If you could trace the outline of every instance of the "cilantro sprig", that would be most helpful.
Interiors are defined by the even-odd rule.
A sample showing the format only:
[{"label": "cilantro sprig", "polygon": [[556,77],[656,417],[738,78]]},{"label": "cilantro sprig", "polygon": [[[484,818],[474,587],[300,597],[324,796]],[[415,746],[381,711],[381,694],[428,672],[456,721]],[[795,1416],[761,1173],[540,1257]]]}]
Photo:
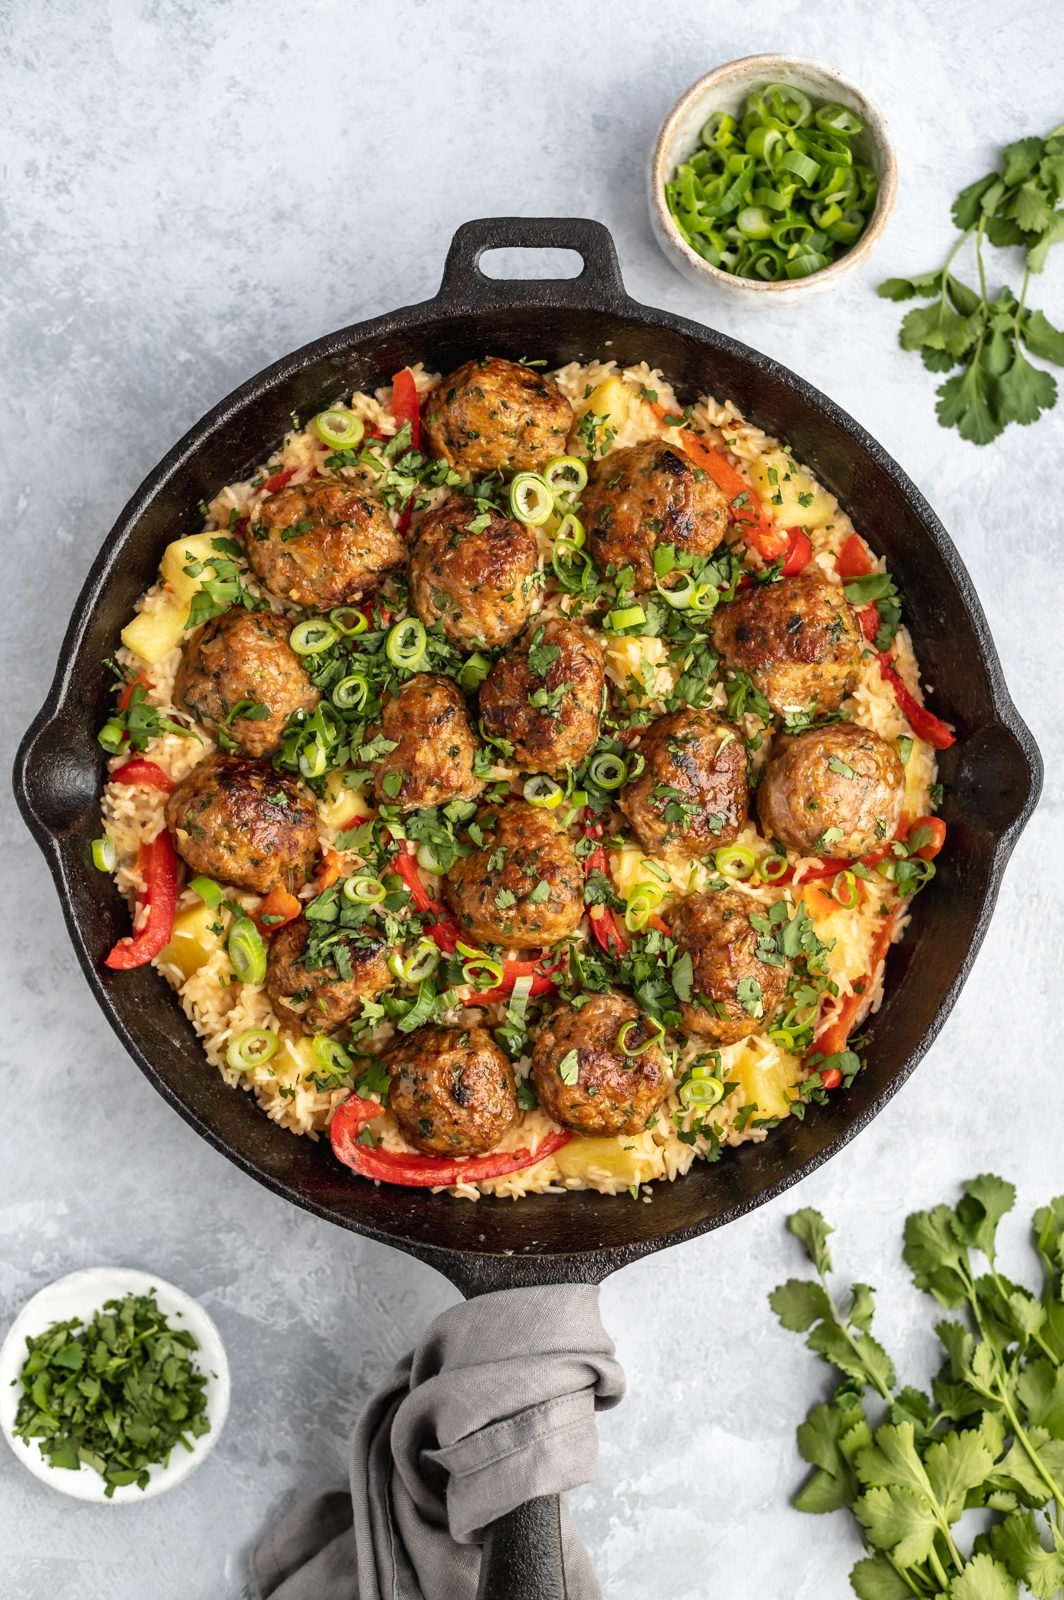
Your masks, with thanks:
[{"label": "cilantro sprig", "polygon": [[[788,1223],[816,1267],[816,1280],[790,1279],[769,1297],[784,1327],[807,1335],[806,1344],[844,1377],[832,1400],[814,1406],[797,1432],[799,1452],[815,1470],[794,1499],[797,1509],[815,1514],[848,1507],[861,1525],[868,1555],[854,1566],[849,1582],[860,1600],[908,1600],[911,1595],[967,1600],[1016,1600],[1021,1581],[1038,1600],[1052,1600],[1064,1586],[1064,1304],[1060,1288],[1064,1254],[1064,1196],[1035,1212],[1033,1233],[1044,1279],[1038,1292],[1013,1282],[998,1269],[996,1227],[1015,1202],[1014,1187],[996,1176],[984,1175],[965,1182],[960,1203],[913,1214],[906,1221],[903,1255],[918,1287],[961,1318],[938,1321],[935,1330],[946,1354],[929,1395],[911,1386],[898,1387],[893,1362],[872,1335],[873,1292],[866,1284],[854,1284],[844,1309],[830,1289],[829,1224],[814,1210],[799,1211]],[[967,1550],[959,1525],[966,1510],[979,1508],[991,1515]]]},{"label": "cilantro sprig", "polygon": [[[901,323],[900,342],[905,350],[919,350],[927,369],[944,374],[960,364],[964,368],[938,387],[937,415],[942,427],[956,427],[963,438],[980,445],[993,441],[1011,423],[1030,424],[1056,403],[1057,385],[1052,375],[1028,361],[1026,353],[1056,365],[1064,365],[1064,335],[1040,312],[1025,307],[1030,275],[1043,271],[1051,244],[1064,240],[1064,123],[1044,138],[1028,137],[1005,146],[1001,168],[963,190],[954,203],[951,217],[961,234],[942,269],[908,278],[890,278],[879,286],[878,295],[899,302],[922,296],[932,303],[911,310]],[[1020,246],[1027,252],[1020,298],[1006,285],[990,300],[983,256],[984,241],[1001,248]],[[968,239],[974,238],[978,293],[950,271],[955,258]]]}]

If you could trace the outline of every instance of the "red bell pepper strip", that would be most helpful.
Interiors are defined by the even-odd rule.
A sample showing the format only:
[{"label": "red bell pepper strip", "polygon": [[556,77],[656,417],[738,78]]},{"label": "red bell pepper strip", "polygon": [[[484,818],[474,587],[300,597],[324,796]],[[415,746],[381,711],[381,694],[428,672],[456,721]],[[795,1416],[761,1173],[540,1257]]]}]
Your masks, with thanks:
[{"label": "red bell pepper strip", "polygon": [[[604,906],[595,905],[588,908],[591,930],[600,947],[608,954],[623,956],[628,950],[629,944],[612,910]],[[585,878],[597,869],[609,878],[609,861],[607,853],[602,846],[597,846],[585,859]],[[611,950],[611,942],[615,948]]]},{"label": "red bell pepper strip", "polygon": [[120,693],[117,703],[117,709],[122,710],[128,709],[133,691],[138,685],[148,691],[150,686],[148,680],[142,673],[138,673],[136,677],[128,682]]},{"label": "red bell pepper strip", "polygon": [[326,846],[322,851],[322,859],[315,871],[315,877],[317,888],[319,894],[339,880],[341,873],[340,855],[334,850]]},{"label": "red bell pepper strip", "polygon": [[787,577],[794,576],[802,572],[812,559],[813,551],[811,541],[806,533],[799,527],[789,531],[790,542],[782,570],[782,576]]},{"label": "red bell pepper strip", "polygon": [[421,1187],[446,1187],[466,1183],[475,1183],[502,1176],[535,1164],[551,1155],[568,1143],[573,1135],[563,1131],[548,1133],[533,1152],[526,1149],[462,1158],[391,1151],[357,1143],[358,1135],[368,1122],[381,1115],[384,1109],[381,1105],[352,1096],[337,1109],[330,1125],[330,1136],[334,1155],[361,1176],[392,1184]]},{"label": "red bell pepper strip", "polygon": [[411,428],[411,447],[419,451],[421,444],[421,431],[420,404],[415,380],[411,369],[407,367],[394,375],[392,381],[393,387],[391,409],[397,432],[408,422]]},{"label": "red bell pepper strip", "polygon": [[499,985],[489,990],[473,993],[467,1003],[471,1005],[488,1005],[512,998],[514,985],[519,977],[531,976],[530,997],[555,992],[554,976],[560,969],[560,964],[543,971],[532,970],[539,966],[538,962],[515,961],[506,961],[503,966],[503,976]]},{"label": "red bell pepper strip", "polygon": [[169,831],[165,827],[153,841],[141,845],[138,855],[138,869],[145,882],[143,905],[147,907],[147,918],[142,928],[131,937],[120,939],[106,958],[105,965],[114,970],[128,970],[143,966],[156,957],[171,939],[177,895],[177,858]]},{"label": "red bell pepper strip", "polygon": [[[775,560],[788,549],[788,533],[781,529],[765,514],[758,496],[721,451],[709,445],[694,430],[680,429],[683,446],[694,462],[705,470],[727,498],[731,519],[742,534],[765,560]],[[668,413],[664,406],[656,402],[651,407],[662,421]]]},{"label": "red bell pepper strip", "polygon": [[108,781],[150,787],[165,793],[171,793],[175,786],[173,781],[155,762],[142,758],[134,758],[113,772]]},{"label": "red bell pepper strip", "polygon": [[263,486],[267,494],[274,494],[287,485],[294,475],[296,468],[282,469],[268,478]]},{"label": "red bell pepper strip", "polygon": [[419,877],[415,858],[403,850],[393,860],[392,865],[411,895],[415,910],[421,915],[431,919],[425,930],[445,956],[454,954],[461,932],[459,925],[444,905],[433,899]]},{"label": "red bell pepper strip", "polygon": [[838,574],[844,580],[851,580],[869,575],[873,570],[873,563],[865,542],[857,533],[849,535],[841,549],[836,563]]},{"label": "red bell pepper strip", "polygon": [[267,895],[257,910],[251,914],[251,919],[264,937],[270,937],[286,924],[299,916],[302,910],[302,902],[282,885],[276,885]]},{"label": "red bell pepper strip", "polygon": [[880,671],[883,678],[892,688],[900,711],[909,724],[914,734],[935,749],[947,749],[956,742],[955,736],[943,722],[918,703],[897,672],[892,655],[883,651],[879,656]]}]

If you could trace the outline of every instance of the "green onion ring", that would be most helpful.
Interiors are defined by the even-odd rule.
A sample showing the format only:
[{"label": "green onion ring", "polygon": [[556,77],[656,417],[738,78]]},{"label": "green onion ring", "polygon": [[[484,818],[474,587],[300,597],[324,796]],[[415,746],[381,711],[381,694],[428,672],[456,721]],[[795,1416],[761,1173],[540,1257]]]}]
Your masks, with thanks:
[{"label": "green onion ring", "polygon": [[323,443],[335,449],[355,448],[362,440],[366,430],[362,419],[346,408],[336,407],[318,414],[314,420],[315,430]]},{"label": "green onion ring", "polygon": [[755,869],[756,861],[753,851],[742,845],[730,845],[719,848],[715,853],[714,858],[715,866],[722,876],[738,880],[744,880],[750,877]]},{"label": "green onion ring", "polygon": [[342,606],[330,610],[330,620],[343,636],[359,635],[368,631],[369,627],[368,619],[364,612],[356,607]]},{"label": "green onion ring", "polygon": [[496,987],[501,982],[504,972],[503,964],[483,952],[460,942],[456,946],[457,952],[466,958],[462,966],[462,976],[465,983],[476,986],[478,974],[489,980],[483,987]]},{"label": "green onion ring", "polygon": [[[660,1022],[652,1018],[641,1016],[624,1022],[619,1030],[616,1043],[619,1051],[626,1056],[638,1056],[655,1046],[659,1046],[665,1037],[665,1030]],[[640,1027],[645,1023],[649,1023],[653,1030],[651,1037],[638,1046],[628,1046],[627,1040],[632,1030]]]},{"label": "green onion ring", "polygon": [[634,886],[627,900],[624,916],[625,926],[630,932],[640,932],[646,925],[650,917],[662,903],[665,896],[661,887],[657,882],[643,881]]},{"label": "green onion ring", "polygon": [[546,522],[554,509],[554,495],[543,477],[534,472],[523,472],[516,475],[511,483],[509,493],[509,506],[513,517],[529,526],[539,526]]},{"label": "green onion ring", "polygon": [[536,774],[528,779],[523,788],[523,798],[533,806],[552,810],[559,806],[565,794],[561,786],[545,774]]},{"label": "green onion ring", "polygon": [[342,889],[343,897],[353,904],[367,906],[378,904],[385,899],[387,892],[386,886],[377,879],[367,875],[354,875],[345,879]]},{"label": "green onion ring", "polygon": [[228,953],[236,978],[243,983],[260,984],[266,979],[267,959],[264,941],[254,923],[245,915],[234,919],[227,940]]},{"label": "green onion ring", "polygon": [[340,1042],[323,1035],[313,1038],[311,1049],[316,1059],[325,1072],[339,1078],[349,1073],[353,1066],[352,1057]]},{"label": "green onion ring", "polygon": [[[594,580],[594,565],[586,552],[568,539],[556,538],[553,543],[551,554],[551,562],[554,573],[562,587],[570,593],[577,593],[590,587]],[[567,572],[562,564],[565,557],[569,557],[579,568],[578,574]]]},{"label": "green onion ring", "polygon": [[665,601],[669,606],[675,609],[685,609],[690,606],[694,598],[696,590],[696,582],[690,573],[682,574],[681,581],[676,587],[670,588],[664,587],[660,578],[655,580],[655,590]]},{"label": "green onion ring", "polygon": [[325,773],[328,765],[328,752],[321,740],[315,737],[306,743],[300,751],[298,760],[299,770],[302,776],[308,779],[320,777]]},{"label": "green onion ring", "polygon": [[423,657],[428,639],[425,628],[418,618],[407,617],[392,626],[385,641],[385,655],[394,666],[412,671]]},{"label": "green onion ring", "polygon": [[736,126],[735,118],[720,111],[712,113],[702,127],[700,137],[703,144],[709,149],[723,149],[733,143]]},{"label": "green onion ring", "polygon": [[588,768],[588,777],[598,788],[609,791],[621,788],[628,779],[628,767],[626,761],[621,756],[607,752],[603,752],[592,758]]},{"label": "green onion ring", "polygon": [[114,840],[107,836],[92,840],[91,851],[93,863],[96,869],[102,872],[114,873],[117,863],[117,852]]},{"label": "green onion ring", "polygon": [[360,674],[352,674],[340,680],[331,691],[332,702],[339,709],[345,711],[362,709],[366,704],[370,694],[368,681]]},{"label": "green onion ring", "polygon": [[543,470],[542,477],[555,500],[580,494],[587,485],[588,478],[587,467],[584,461],[577,457],[565,455],[553,459]]},{"label": "green onion ring", "polygon": [[786,873],[788,866],[788,861],[786,855],[772,854],[761,856],[757,863],[757,874],[761,881],[767,884],[772,884],[779,881]]},{"label": "green onion ring", "polygon": [[555,542],[570,543],[579,550],[583,549],[586,537],[584,525],[574,513],[569,512],[564,515],[555,535]]},{"label": "green onion ring", "polygon": [[709,1109],[718,1104],[724,1096],[724,1086],[720,1079],[712,1076],[698,1077],[691,1076],[682,1083],[678,1092],[681,1103],[686,1109]]},{"label": "green onion ring", "polygon": [[302,656],[314,654],[326,649],[336,642],[340,635],[339,630],[330,620],[323,618],[312,618],[299,622],[292,630],[289,637],[290,646],[298,654]]},{"label": "green onion ring", "polygon": [[227,1065],[234,1071],[249,1071],[267,1062],[276,1054],[279,1043],[277,1035],[269,1029],[246,1029],[229,1042],[226,1054]]},{"label": "green onion ring", "polygon": [[409,954],[396,950],[388,956],[388,965],[391,972],[399,981],[412,986],[417,986],[433,974],[439,964],[440,954],[439,949],[431,939],[422,938]]},{"label": "green onion ring", "polygon": [[857,879],[851,870],[843,870],[836,874],[832,884],[832,892],[835,899],[846,909],[853,909],[858,903]]},{"label": "green onion ring", "polygon": [[848,138],[854,137],[864,130],[864,121],[847,107],[836,103],[820,106],[816,111],[814,119],[818,127]]}]

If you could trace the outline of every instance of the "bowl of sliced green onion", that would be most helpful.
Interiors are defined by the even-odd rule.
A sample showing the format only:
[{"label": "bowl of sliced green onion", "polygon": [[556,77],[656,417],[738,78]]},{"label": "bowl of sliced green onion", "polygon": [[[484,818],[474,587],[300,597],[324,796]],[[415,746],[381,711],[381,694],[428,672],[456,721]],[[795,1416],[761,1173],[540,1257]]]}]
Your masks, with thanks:
[{"label": "bowl of sliced green onion", "polygon": [[650,215],[655,234],[666,256],[691,280],[761,304],[779,304],[828,289],[866,261],[884,231],[896,195],[897,173],[893,143],[883,114],[859,88],[831,66],[804,58],[765,54],[735,60],[705,75],[680,98],[665,120],[652,155],[649,174]]}]

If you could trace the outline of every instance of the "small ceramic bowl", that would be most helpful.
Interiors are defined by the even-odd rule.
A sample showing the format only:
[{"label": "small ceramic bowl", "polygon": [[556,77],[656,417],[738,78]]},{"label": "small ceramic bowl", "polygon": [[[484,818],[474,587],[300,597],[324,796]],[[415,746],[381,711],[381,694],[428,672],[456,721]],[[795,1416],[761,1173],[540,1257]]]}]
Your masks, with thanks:
[{"label": "small ceramic bowl", "polygon": [[[186,1479],[207,1456],[218,1439],[228,1411],[230,1388],[228,1362],[217,1328],[204,1309],[190,1295],[155,1276],[127,1268],[92,1268],[75,1272],[43,1288],[23,1307],[0,1346],[0,1428],[18,1459],[37,1479],[76,1499],[104,1504],[134,1504],[162,1493]],[[192,1441],[191,1452],[179,1445],[172,1450],[168,1465],[151,1467],[149,1484],[143,1491],[135,1484],[116,1487],[110,1500],[105,1496],[106,1482],[93,1468],[83,1463],[78,1470],[53,1468],[39,1450],[36,1439],[27,1442],[12,1433],[22,1386],[17,1381],[26,1359],[26,1335],[39,1335],[55,1322],[76,1318],[86,1322],[106,1301],[132,1293],[142,1295],[154,1289],[157,1303],[171,1325],[191,1332],[197,1340],[196,1364],[207,1376],[206,1399],[211,1431]]]},{"label": "small ceramic bowl", "polygon": [[[870,256],[883,234],[896,197],[897,175],[895,152],[886,121],[876,105],[854,84],[830,65],[799,57],[767,54],[742,58],[718,67],[695,83],[679,100],[664,121],[651,158],[648,181],[651,223],[660,246],[672,263],[694,283],[713,286],[750,304],[781,305],[827,290],[858,269]],[[686,243],[668,209],[663,185],[700,145],[700,130],[712,112],[721,111],[737,117],[748,94],[776,81],[796,86],[817,102],[841,103],[856,113],[866,125],[854,142],[855,153],[879,178],[878,202],[859,240],[834,262],[805,278],[772,282],[740,277],[709,264]]]}]

